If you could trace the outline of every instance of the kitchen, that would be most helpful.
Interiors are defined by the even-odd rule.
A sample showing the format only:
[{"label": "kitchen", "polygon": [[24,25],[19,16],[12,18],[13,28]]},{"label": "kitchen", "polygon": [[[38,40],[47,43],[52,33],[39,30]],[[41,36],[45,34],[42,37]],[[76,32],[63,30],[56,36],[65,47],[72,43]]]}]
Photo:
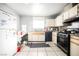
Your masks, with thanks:
[{"label": "kitchen", "polygon": [[78,53],[79,45],[79,19],[78,21],[79,17],[78,18],[79,14],[78,8],[79,10],[79,4],[77,3],[35,3],[37,4],[30,3],[26,4],[28,3],[0,3],[0,35],[1,39],[0,44],[1,48],[0,49],[0,55],[6,56],[10,55],[8,56],[79,56],[79,51]]}]

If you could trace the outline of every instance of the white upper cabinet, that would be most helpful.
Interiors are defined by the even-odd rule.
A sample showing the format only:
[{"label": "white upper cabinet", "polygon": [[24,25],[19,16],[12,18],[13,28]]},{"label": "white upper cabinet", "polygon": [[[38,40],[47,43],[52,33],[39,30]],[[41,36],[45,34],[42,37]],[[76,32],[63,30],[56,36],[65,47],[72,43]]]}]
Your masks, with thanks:
[{"label": "white upper cabinet", "polygon": [[73,17],[78,15],[78,7],[79,5],[77,5],[75,6],[69,10],[69,18]]},{"label": "white upper cabinet", "polygon": [[45,22],[46,27],[49,26],[55,26],[55,19],[46,19],[46,24]]},{"label": "white upper cabinet", "polygon": [[48,24],[48,26],[54,26],[54,19],[49,19]]},{"label": "white upper cabinet", "polygon": [[65,12],[64,13],[64,20],[71,18],[75,16],[79,16],[78,13],[79,15],[79,9],[78,11],[79,7],[79,4],[73,7],[69,10]]},{"label": "white upper cabinet", "polygon": [[55,26],[63,26],[63,14],[62,14],[58,16],[55,20]]},{"label": "white upper cabinet", "polygon": [[65,12],[64,15],[63,20],[65,20],[69,18],[69,11]]},{"label": "white upper cabinet", "polygon": [[79,4],[75,6],[65,12],[58,16],[57,17],[55,20],[55,26],[63,26],[63,21],[67,19],[71,18],[75,16],[79,16]]},{"label": "white upper cabinet", "polygon": [[55,26],[58,26],[58,20],[59,22],[58,18],[58,16],[55,20]]}]

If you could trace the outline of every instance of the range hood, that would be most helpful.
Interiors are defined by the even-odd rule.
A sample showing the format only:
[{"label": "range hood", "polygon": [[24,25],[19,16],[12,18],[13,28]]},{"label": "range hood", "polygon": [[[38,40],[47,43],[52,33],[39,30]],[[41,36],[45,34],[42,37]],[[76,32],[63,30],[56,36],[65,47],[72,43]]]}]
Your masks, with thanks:
[{"label": "range hood", "polygon": [[76,16],[65,20],[63,23],[70,23],[74,22],[79,21],[79,16]]}]

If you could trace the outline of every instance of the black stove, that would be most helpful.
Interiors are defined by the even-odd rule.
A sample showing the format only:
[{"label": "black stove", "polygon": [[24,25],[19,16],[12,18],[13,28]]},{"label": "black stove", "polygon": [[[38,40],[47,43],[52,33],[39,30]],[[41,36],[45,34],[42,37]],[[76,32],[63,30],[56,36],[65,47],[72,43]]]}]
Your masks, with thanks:
[{"label": "black stove", "polygon": [[70,56],[70,34],[66,32],[59,32],[57,35],[57,46],[65,53],[69,56]]}]

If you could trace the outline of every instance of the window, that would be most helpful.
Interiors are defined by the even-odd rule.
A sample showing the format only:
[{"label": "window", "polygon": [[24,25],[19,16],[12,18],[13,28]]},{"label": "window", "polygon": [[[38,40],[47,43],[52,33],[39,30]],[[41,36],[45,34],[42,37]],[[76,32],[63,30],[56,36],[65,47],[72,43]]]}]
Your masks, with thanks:
[{"label": "window", "polygon": [[44,28],[44,19],[37,17],[39,18],[34,18],[33,21],[33,29],[36,30],[43,30]]}]

